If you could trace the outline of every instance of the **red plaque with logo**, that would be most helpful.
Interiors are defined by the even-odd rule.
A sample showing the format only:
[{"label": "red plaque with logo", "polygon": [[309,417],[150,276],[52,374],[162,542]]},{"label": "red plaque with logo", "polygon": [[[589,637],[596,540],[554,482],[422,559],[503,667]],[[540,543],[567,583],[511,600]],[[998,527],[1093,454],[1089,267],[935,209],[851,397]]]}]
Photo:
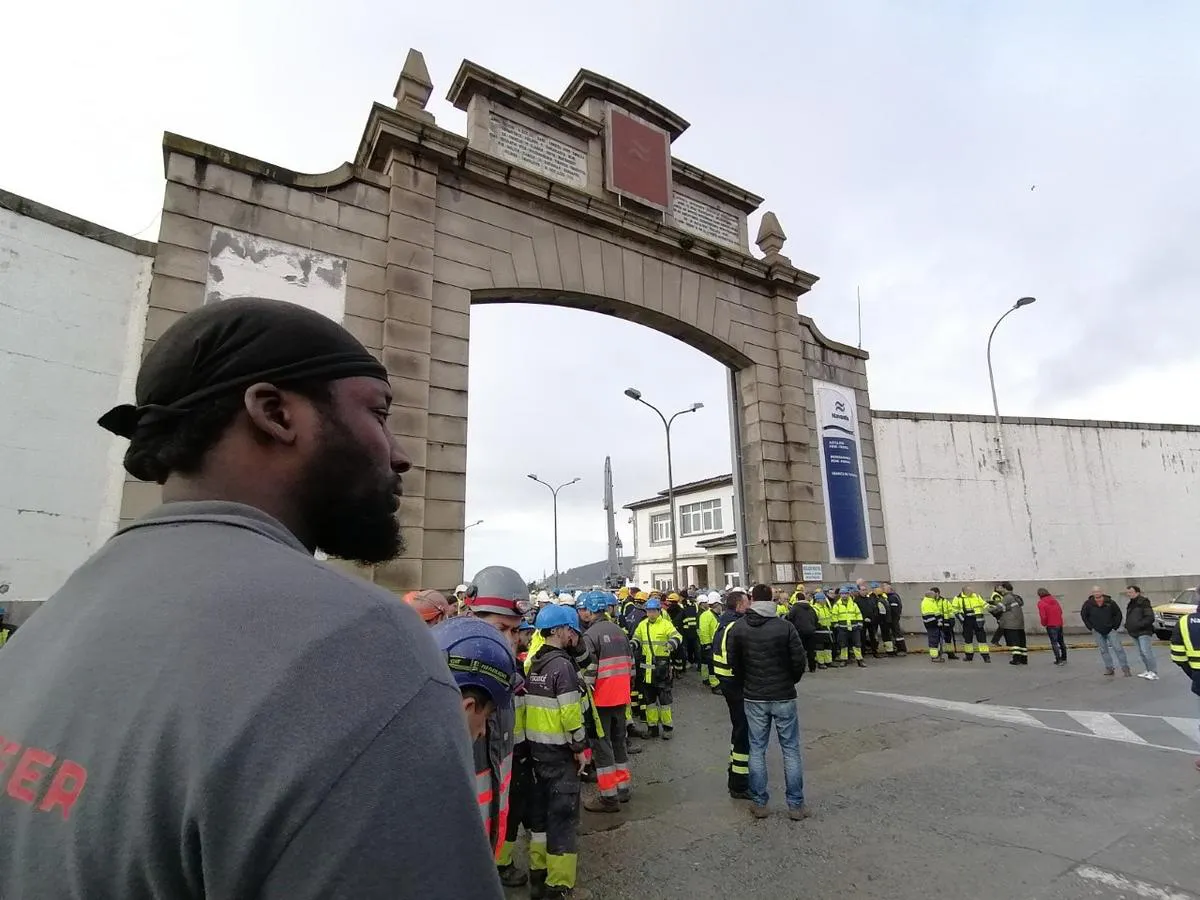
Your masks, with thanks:
[{"label": "red plaque with logo", "polygon": [[620,110],[609,107],[606,135],[606,185],[609,190],[665,212],[669,208],[671,189],[670,138],[666,131],[647,124]]}]

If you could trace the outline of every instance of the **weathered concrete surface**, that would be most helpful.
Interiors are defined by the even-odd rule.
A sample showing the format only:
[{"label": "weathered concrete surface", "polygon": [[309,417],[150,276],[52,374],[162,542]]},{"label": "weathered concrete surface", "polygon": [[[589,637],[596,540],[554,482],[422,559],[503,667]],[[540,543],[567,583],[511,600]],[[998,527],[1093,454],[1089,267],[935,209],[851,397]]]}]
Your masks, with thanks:
[{"label": "weathered concrete surface", "polygon": [[802,680],[800,704],[805,754],[806,792],[814,818],[795,824],[784,817],[781,762],[774,748],[770,760],[772,818],[754,822],[744,804],[729,800],[724,789],[724,757],[729,743],[724,701],[698,688],[691,672],[677,692],[677,738],[672,742],[643,742],[646,751],[634,758],[636,797],[617,817],[584,813],[579,882],[598,898],[806,898],[824,895],[860,898],[1083,898],[1147,897],[1192,899],[1200,890],[1200,868],[1194,852],[1200,820],[1200,776],[1192,768],[1193,754],[1090,737],[1064,713],[1040,713],[1046,726],[1081,731],[1066,735],[858,692],[867,691],[1041,709],[1140,713],[1146,718],[1123,718],[1145,741],[1187,749],[1195,740],[1155,716],[1200,716],[1184,680],[1159,647],[1162,682],[1102,678],[1094,650],[1075,653],[1067,670],[1056,669],[1047,655],[1035,656],[1028,667],[962,662],[934,666],[922,659],[868,661],[870,668],[820,672]]}]

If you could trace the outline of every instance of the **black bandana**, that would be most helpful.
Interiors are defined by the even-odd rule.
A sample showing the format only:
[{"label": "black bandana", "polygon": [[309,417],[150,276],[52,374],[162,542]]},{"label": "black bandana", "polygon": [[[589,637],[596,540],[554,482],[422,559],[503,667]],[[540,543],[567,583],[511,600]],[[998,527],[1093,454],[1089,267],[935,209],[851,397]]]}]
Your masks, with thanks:
[{"label": "black bandana", "polygon": [[207,304],[173,324],[152,347],[142,364],[135,388],[136,405],[116,406],[97,421],[102,428],[130,440],[139,429],[163,425],[190,412],[209,399],[247,388],[260,381],[280,385],[305,380],[334,380],[362,375],[387,380],[387,371],[352,334],[326,316],[292,303],[247,297]]}]

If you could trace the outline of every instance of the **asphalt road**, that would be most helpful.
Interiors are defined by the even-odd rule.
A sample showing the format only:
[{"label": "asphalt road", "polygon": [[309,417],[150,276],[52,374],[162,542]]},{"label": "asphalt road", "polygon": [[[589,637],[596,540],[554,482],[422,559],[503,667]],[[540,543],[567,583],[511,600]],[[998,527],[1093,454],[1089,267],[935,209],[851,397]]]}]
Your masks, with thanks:
[{"label": "asphalt road", "polygon": [[745,803],[729,799],[724,786],[729,724],[723,700],[700,688],[692,671],[676,689],[676,739],[641,743],[646,751],[633,758],[635,796],[619,815],[583,814],[579,884],[602,900],[797,898],[824,895],[857,898],[963,897],[1062,900],[1139,897],[1155,900],[1200,900],[1200,854],[1196,853],[1200,812],[1200,773],[1194,769],[1200,704],[1160,646],[1160,681],[1102,676],[1095,650],[1075,651],[1067,668],[1055,668],[1048,653],[1032,653],[1028,667],[1011,667],[1001,653],[986,667],[980,660],[933,665],[919,656],[806,675],[799,687],[806,788],[812,819],[791,823],[784,813],[781,760],[774,746],[769,757],[772,817],[755,822]]}]

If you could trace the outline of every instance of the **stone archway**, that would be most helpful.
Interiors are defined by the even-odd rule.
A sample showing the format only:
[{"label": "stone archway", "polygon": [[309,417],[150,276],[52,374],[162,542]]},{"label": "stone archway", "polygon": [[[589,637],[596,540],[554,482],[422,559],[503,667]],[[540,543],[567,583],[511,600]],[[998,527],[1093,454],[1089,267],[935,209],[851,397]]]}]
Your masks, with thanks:
[{"label": "stone archway", "polygon": [[[211,273],[242,246],[263,241],[243,258],[292,260],[315,253],[286,289],[315,269],[333,274],[315,287],[323,298],[339,282],[343,322],[382,356],[396,393],[391,427],[415,460],[401,511],[410,550],[406,558],[376,569],[375,580],[396,590],[452,586],[463,577],[470,314],[473,303],[520,302],[571,306],[629,319],[682,340],[728,366],[733,373],[738,495],[744,511],[745,566],[751,579],[783,584],[800,578],[804,564],[824,565],[824,579],[886,576],[886,555],[862,351],[829,341],[798,310],[797,299],[817,281],[782,254],[785,237],[774,214],[766,213],[756,239],[762,257],[750,254],[747,217],[763,200],[670,155],[670,144],[688,125],[682,118],[635,91],[582,69],[557,102],[469,62],[461,64],[448,98],[468,115],[466,137],[441,129],[425,107],[433,87],[420,54],[411,50],[396,89],[396,107],[373,106],[354,162],[326,176],[304,176],[169,134],[165,141],[168,183],[147,331],[150,341],[181,312],[222,295]],[[830,492],[821,476],[836,469],[861,481],[861,547],[852,558],[830,556],[834,532],[827,524]],[[837,392],[840,426],[852,425],[862,454],[851,472],[839,470],[849,457],[820,447],[814,379]]]}]

